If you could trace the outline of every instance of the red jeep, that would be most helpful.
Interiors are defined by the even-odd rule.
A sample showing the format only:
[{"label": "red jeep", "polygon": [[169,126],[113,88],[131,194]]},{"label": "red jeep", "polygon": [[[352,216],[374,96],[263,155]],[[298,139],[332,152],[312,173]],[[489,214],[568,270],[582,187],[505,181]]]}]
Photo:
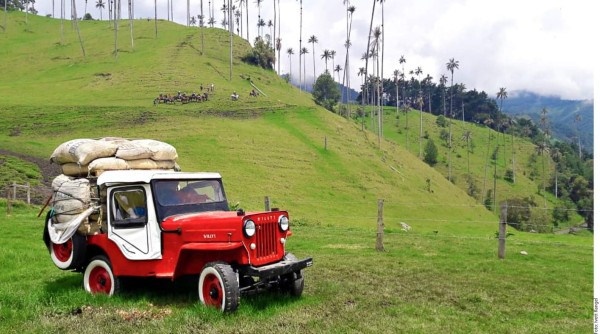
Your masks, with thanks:
[{"label": "red jeep", "polygon": [[277,286],[295,296],[301,296],[304,286],[303,269],[312,265],[312,258],[298,260],[293,254],[285,252],[285,244],[290,234],[288,213],[284,211],[256,212],[230,211],[220,175],[216,173],[191,173],[144,170],[106,171],[97,178],[92,190],[98,199],[95,223],[90,219],[85,223],[98,225],[96,231],[87,235],[77,232],[64,244],[55,244],[50,239],[48,231],[55,223],[52,210],[48,213],[44,233],[44,241],[56,266],[61,269],[84,272],[84,289],[92,294],[101,293],[111,295],[118,293],[122,277],[151,277],[175,279],[184,275],[199,275],[198,291],[201,302],[224,311],[237,310],[241,292],[253,289]]}]

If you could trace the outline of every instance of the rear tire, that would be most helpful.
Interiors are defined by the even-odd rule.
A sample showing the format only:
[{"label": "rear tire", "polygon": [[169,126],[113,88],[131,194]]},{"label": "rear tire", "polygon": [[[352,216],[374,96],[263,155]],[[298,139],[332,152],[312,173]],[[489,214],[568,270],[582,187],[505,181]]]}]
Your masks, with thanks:
[{"label": "rear tire", "polygon": [[240,299],[239,286],[236,275],[231,266],[223,262],[212,262],[205,265],[200,274],[198,288],[200,301],[205,305],[217,308],[224,312],[233,312],[238,308]]},{"label": "rear tire", "polygon": [[86,238],[76,232],[68,241],[62,244],[56,244],[51,241],[48,234],[48,227],[52,222],[48,214],[44,231],[44,240],[49,250],[52,261],[59,269],[65,270],[69,270],[81,268],[83,265],[85,260]]},{"label": "rear tire", "polygon": [[92,294],[104,294],[111,296],[118,294],[121,284],[121,280],[113,274],[111,263],[104,255],[94,257],[91,261],[90,261],[85,270],[83,283],[85,291]]}]

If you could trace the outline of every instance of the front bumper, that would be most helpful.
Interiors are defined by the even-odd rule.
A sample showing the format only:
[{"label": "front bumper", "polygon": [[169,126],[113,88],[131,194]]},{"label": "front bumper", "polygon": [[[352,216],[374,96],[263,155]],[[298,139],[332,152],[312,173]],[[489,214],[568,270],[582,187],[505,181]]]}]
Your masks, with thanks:
[{"label": "front bumper", "polygon": [[283,260],[279,262],[259,267],[249,266],[244,267],[239,269],[245,274],[249,276],[258,277],[261,281],[267,279],[299,271],[313,265],[313,261],[312,258],[306,258],[306,259],[294,261],[290,260]]}]

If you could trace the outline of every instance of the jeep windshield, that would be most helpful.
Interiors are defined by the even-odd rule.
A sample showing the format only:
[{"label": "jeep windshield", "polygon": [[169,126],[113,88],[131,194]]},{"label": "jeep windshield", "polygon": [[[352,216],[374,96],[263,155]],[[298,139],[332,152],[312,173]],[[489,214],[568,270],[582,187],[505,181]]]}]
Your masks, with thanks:
[{"label": "jeep windshield", "polygon": [[228,205],[222,185],[221,180],[181,180],[154,180],[152,184],[155,201],[160,221],[164,220],[167,217],[180,214],[211,211],[229,211]]}]

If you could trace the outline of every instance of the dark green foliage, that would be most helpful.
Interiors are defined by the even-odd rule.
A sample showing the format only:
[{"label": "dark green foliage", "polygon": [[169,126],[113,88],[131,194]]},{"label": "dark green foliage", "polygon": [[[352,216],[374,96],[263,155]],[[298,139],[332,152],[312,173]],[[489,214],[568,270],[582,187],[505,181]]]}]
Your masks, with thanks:
[{"label": "dark green foliage", "polygon": [[242,57],[242,60],[247,63],[261,67],[267,69],[272,70],[274,65],[275,59],[275,51],[272,47],[269,40],[265,42],[260,36],[255,39],[254,48],[249,53]]},{"label": "dark green foliage", "polygon": [[493,199],[492,191],[493,190],[489,189],[486,194],[485,200],[484,201],[484,205],[488,210],[492,211]]},{"label": "dark green foliage", "polygon": [[438,150],[433,140],[429,139],[425,147],[425,152],[424,161],[431,166],[433,166],[438,162],[437,158],[438,154]]},{"label": "dark green foliage", "polygon": [[478,197],[479,191],[480,191],[476,184],[475,180],[474,179],[471,175],[467,175],[467,179],[468,189],[467,191],[468,195],[472,197],[477,199]]},{"label": "dark green foliage", "polygon": [[318,77],[314,86],[312,94],[314,99],[316,103],[322,106],[331,111],[334,111],[334,107],[341,97],[337,84],[328,72],[326,72]]},{"label": "dark green foliage", "polygon": [[506,180],[508,182],[513,182],[514,177],[512,169],[509,169],[505,171],[504,180]]},{"label": "dark green foliage", "polygon": [[439,115],[436,119],[436,124],[440,127],[446,127],[448,125],[448,121],[446,119],[443,115]]}]

